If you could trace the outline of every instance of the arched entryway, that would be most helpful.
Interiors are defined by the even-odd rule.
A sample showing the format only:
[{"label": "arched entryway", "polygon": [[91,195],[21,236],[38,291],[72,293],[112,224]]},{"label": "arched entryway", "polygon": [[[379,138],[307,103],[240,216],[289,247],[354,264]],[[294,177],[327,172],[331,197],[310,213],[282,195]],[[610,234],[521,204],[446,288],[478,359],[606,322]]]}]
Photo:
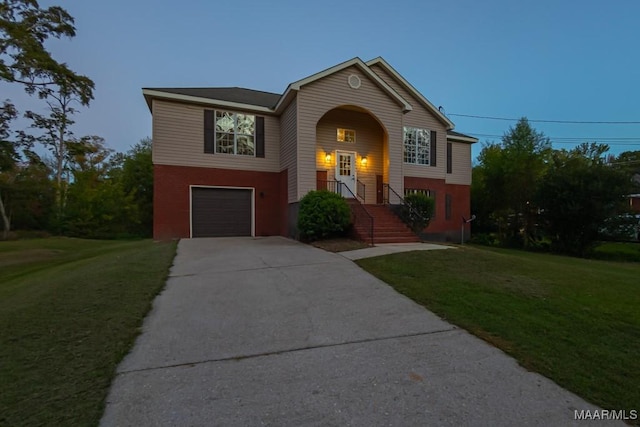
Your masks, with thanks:
[{"label": "arched entryway", "polygon": [[382,203],[382,182],[388,182],[389,167],[388,154],[388,135],[386,130],[372,113],[365,109],[354,105],[343,105],[327,111],[318,121],[316,125],[316,156],[317,188],[327,188],[333,191],[332,183],[340,181],[351,190],[343,193],[344,197],[349,197],[352,192],[362,203],[371,204]]}]

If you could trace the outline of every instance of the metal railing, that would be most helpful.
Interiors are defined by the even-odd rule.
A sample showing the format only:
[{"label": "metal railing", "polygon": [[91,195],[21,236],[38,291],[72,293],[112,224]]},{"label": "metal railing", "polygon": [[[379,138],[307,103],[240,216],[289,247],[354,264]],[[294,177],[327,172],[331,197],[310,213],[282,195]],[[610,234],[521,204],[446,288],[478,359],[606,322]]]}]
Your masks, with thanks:
[{"label": "metal railing", "polygon": [[[383,183],[383,203],[388,205],[395,206],[400,206],[407,207],[409,211],[410,215],[423,221],[428,220],[422,216],[418,210],[416,209],[401,196],[387,183]],[[393,211],[406,223],[405,219],[401,216],[397,210]],[[392,203],[391,198],[393,198],[394,203]]]},{"label": "metal railing", "polygon": [[318,180],[317,183],[317,190],[324,190],[329,191],[334,193],[338,193],[338,181],[332,180]]},{"label": "metal railing", "polygon": [[[341,190],[346,189],[345,193],[350,194],[355,201],[356,202],[350,205],[356,207],[356,209],[352,209],[351,211],[354,217],[353,221],[354,225],[357,221],[359,216],[356,211],[360,212],[360,218],[363,218],[364,221],[368,222],[369,234],[370,241],[372,246],[374,245],[374,220],[373,216],[369,213],[365,207],[358,199],[353,193],[349,187],[343,183],[338,181],[338,187],[341,187]],[[345,194],[341,192],[341,194]]]},{"label": "metal railing", "polygon": [[356,194],[358,198],[362,199],[362,204],[366,203],[366,185],[362,182],[359,180],[357,180],[357,189]]}]

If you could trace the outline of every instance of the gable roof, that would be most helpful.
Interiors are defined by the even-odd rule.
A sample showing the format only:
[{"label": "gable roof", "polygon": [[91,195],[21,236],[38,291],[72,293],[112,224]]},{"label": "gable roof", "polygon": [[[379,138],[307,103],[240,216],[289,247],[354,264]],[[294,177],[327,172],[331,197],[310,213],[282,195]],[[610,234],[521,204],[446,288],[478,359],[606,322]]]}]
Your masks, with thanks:
[{"label": "gable roof", "polygon": [[273,93],[237,87],[219,87],[217,88],[143,88],[143,94],[146,100],[149,109],[151,109],[151,99],[154,97],[199,103],[221,105],[234,108],[256,110],[266,112],[272,112],[282,95]]},{"label": "gable roof", "polygon": [[378,57],[367,62],[366,63],[367,66],[378,65],[384,69],[411,94],[416,97],[421,104],[435,115],[440,121],[444,123],[447,129],[454,129],[454,124],[443,113],[430,102],[389,64],[381,57]]},{"label": "gable roof", "polygon": [[169,93],[219,100],[266,107],[274,108],[282,95],[273,93],[237,87],[218,87],[212,88],[148,88],[148,90],[159,91]]},{"label": "gable roof", "polygon": [[294,92],[299,90],[303,86],[314,82],[318,80],[352,66],[356,66],[358,68],[377,85],[402,107],[404,112],[410,111],[413,109],[407,100],[406,100],[385,82],[376,74],[359,58],[354,58],[339,64],[292,83],[288,86],[279,102],[276,106],[276,110],[287,104]]}]

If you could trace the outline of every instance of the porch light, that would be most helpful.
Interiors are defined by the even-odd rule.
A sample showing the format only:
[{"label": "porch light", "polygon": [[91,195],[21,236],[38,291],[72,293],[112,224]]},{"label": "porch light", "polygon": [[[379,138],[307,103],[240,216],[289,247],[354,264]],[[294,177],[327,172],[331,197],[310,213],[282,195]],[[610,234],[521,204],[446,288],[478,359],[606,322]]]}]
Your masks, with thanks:
[{"label": "porch light", "polygon": [[366,166],[368,161],[367,157],[366,156],[362,156],[364,157],[361,157],[361,164],[362,166]]},{"label": "porch light", "polygon": [[325,154],[325,161],[326,163],[330,163],[331,161],[331,153],[327,152]]}]

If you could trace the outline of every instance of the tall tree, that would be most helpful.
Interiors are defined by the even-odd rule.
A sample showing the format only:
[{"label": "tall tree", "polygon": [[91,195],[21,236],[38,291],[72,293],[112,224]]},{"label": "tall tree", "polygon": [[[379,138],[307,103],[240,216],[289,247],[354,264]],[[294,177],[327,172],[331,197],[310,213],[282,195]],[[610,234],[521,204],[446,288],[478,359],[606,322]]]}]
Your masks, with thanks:
[{"label": "tall tree", "polygon": [[58,6],[41,8],[37,0],[5,0],[0,3],[0,80],[24,84],[27,92],[32,94],[41,89],[53,84],[65,83],[67,91],[79,97],[83,105],[87,105],[93,97],[94,83],[87,77],[74,72],[65,64],[55,60],[45,46],[45,42],[50,38],[75,37],[74,19],[66,10]]},{"label": "tall tree", "polygon": [[7,239],[11,226],[11,216],[8,210],[8,198],[12,187],[19,158],[14,142],[10,140],[11,133],[10,128],[10,122],[17,117],[17,111],[10,101],[6,100],[0,108],[0,214],[3,224],[3,238]]},{"label": "tall tree", "polygon": [[75,107],[84,103],[82,96],[75,93],[72,86],[63,80],[52,85],[38,89],[38,94],[45,102],[48,108],[48,115],[43,115],[30,111],[25,112],[25,117],[31,120],[31,128],[37,130],[36,135],[19,132],[22,141],[25,146],[31,146],[35,143],[39,143],[50,151],[53,157],[53,168],[55,183],[55,210],[58,223],[62,220],[64,213],[66,191],[68,184],[63,178],[66,170],[70,155],[67,145],[73,141],[73,133],[71,129],[74,123],[73,116],[77,111]]},{"label": "tall tree", "polygon": [[571,150],[554,150],[551,162],[539,191],[539,196],[546,230],[552,241],[552,248],[557,251],[582,256],[586,255],[595,245],[598,240],[600,230],[608,219],[625,212],[625,195],[629,194],[632,184],[628,173],[607,163],[605,154],[610,150],[606,144],[584,143]]},{"label": "tall tree", "polygon": [[152,152],[152,142],[150,138],[143,138],[127,152],[124,158],[122,168],[122,183],[124,191],[128,194],[132,194],[136,204],[139,217],[137,230],[132,230],[135,234],[139,234],[145,236],[151,236],[153,224],[153,175]]},{"label": "tall tree", "polygon": [[472,193],[474,205],[481,206],[485,214],[500,230],[502,242],[527,246],[533,238],[537,208],[535,198],[540,181],[546,167],[551,150],[551,143],[544,135],[531,127],[526,118],[522,118],[504,134],[501,143],[486,144],[479,155],[479,162],[473,175],[480,179],[474,186]]}]

